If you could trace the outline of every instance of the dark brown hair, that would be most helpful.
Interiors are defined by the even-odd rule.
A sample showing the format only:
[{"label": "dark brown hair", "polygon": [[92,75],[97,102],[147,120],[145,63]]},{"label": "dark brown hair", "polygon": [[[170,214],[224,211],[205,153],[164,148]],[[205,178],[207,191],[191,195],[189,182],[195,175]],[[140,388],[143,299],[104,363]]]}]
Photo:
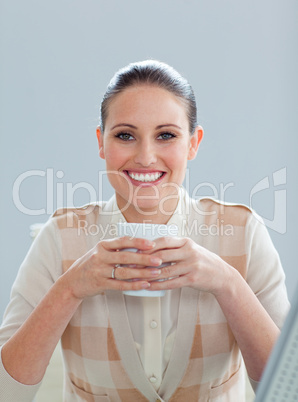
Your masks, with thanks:
[{"label": "dark brown hair", "polygon": [[150,84],[167,90],[179,98],[185,106],[189,123],[189,130],[192,135],[197,124],[197,111],[196,102],[193,90],[187,80],[183,77],[172,67],[164,63],[154,60],[146,60],[140,62],[132,63],[118,71],[111,80],[104,95],[101,105],[100,116],[100,124],[102,132],[104,132],[106,119],[107,119],[109,105],[113,98],[130,86],[141,84]]}]

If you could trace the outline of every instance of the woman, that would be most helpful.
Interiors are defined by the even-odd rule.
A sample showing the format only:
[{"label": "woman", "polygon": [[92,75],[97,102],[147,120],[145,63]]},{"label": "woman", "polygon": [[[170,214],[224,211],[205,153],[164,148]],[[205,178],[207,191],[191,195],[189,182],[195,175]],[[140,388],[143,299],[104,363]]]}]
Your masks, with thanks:
[{"label": "woman", "polygon": [[[16,280],[0,334],[2,364],[0,369],[1,401],[30,401],[36,392],[57,342],[61,337],[65,367],[65,401],[212,401],[242,401],[244,396],[242,355],[252,384],[257,385],[288,308],[284,277],[278,256],[264,227],[254,213],[245,206],[224,204],[210,199],[192,200],[181,186],[183,181],[188,160],[195,158],[204,132],[196,122],[196,106],[193,91],[185,79],[168,65],[154,61],[146,61],[132,64],[116,73],[109,85],[101,106],[101,123],[97,130],[100,157],[105,159],[109,180],[115,191],[114,197],[108,201],[73,210],[69,209],[57,211],[35,241],[24,262]],[[178,224],[180,237],[163,237],[153,241],[126,237],[118,238],[112,229],[118,221]],[[167,290],[165,296],[158,298],[124,296],[122,290]],[[100,227],[105,239],[87,230],[92,224]],[[126,248],[137,248],[141,252],[120,251]],[[157,268],[163,263],[173,263],[165,268]],[[215,232],[209,228],[218,227]]]}]

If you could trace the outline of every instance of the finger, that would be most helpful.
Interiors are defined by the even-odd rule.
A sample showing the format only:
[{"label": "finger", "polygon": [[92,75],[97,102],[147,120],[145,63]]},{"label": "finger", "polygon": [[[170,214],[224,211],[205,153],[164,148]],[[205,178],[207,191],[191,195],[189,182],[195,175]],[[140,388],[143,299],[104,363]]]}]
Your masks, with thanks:
[{"label": "finger", "polygon": [[182,261],[186,261],[190,254],[186,254],[185,250],[179,248],[177,249],[167,249],[159,250],[149,255],[152,257],[160,258],[162,260],[163,264],[166,263],[176,263]]},{"label": "finger", "polygon": [[149,266],[158,266],[162,264],[162,261],[160,257],[153,255],[146,255],[138,253],[131,251],[121,251],[117,253],[113,253],[107,256],[107,262],[113,264],[113,265],[117,264],[124,265],[130,265]]},{"label": "finger", "polygon": [[113,279],[108,279],[107,282],[107,288],[114,290],[126,291],[131,290],[141,290],[150,288],[150,283],[146,281],[133,281],[131,282]]},{"label": "finger", "polygon": [[173,263],[160,268],[161,272],[157,279],[166,280],[167,280],[175,278],[181,276],[181,277],[189,274],[192,268],[188,266],[183,263]]},{"label": "finger", "polygon": [[162,281],[158,281],[150,282],[151,285],[149,290],[168,290],[172,289],[185,287],[190,285],[188,278],[185,276],[181,276],[179,277],[175,277],[175,278]]},{"label": "finger", "polygon": [[[135,268],[124,267],[120,265],[116,269],[115,267],[114,275],[116,280],[120,280],[125,281],[137,279],[138,280],[143,279],[150,280],[155,279],[160,276],[161,272],[161,269],[151,268],[143,268],[139,269]],[[111,274],[109,274],[108,278],[111,278]]]},{"label": "finger", "polygon": [[152,249],[141,251],[142,254],[150,254],[155,252],[159,250],[167,249],[171,249],[172,250],[176,248],[180,248],[184,246],[186,242],[186,239],[181,237],[162,237],[154,240],[155,244],[155,245]]},{"label": "finger", "polygon": [[119,250],[127,248],[135,248],[141,250],[146,250],[151,249],[155,246],[155,242],[146,239],[134,238],[126,236],[124,237],[119,237],[115,239],[109,240],[104,240],[99,243],[105,248],[105,249],[110,251],[113,250]]}]

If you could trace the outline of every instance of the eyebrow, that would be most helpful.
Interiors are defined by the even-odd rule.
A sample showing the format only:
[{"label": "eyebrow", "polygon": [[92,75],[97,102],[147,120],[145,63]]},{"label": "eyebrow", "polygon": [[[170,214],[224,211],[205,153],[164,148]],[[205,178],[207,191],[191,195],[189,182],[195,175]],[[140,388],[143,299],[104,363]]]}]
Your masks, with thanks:
[{"label": "eyebrow", "polygon": [[156,129],[158,129],[166,127],[175,127],[179,129],[183,129],[181,127],[175,124],[171,124],[173,123],[169,124],[165,124],[157,126]]},{"label": "eyebrow", "polygon": [[[131,124],[125,123],[119,123],[111,128],[111,130],[118,127],[127,127],[135,129],[137,129],[137,127]],[[171,123],[172,124],[166,124],[158,125],[156,128],[156,129],[160,129],[166,127],[175,127],[179,129],[183,129],[179,126]]]},{"label": "eyebrow", "polygon": [[137,127],[133,125],[125,123],[122,123],[118,124],[112,127],[111,130],[114,130],[112,129],[119,127],[124,127],[122,126],[127,127],[128,127],[132,128],[137,129]]}]

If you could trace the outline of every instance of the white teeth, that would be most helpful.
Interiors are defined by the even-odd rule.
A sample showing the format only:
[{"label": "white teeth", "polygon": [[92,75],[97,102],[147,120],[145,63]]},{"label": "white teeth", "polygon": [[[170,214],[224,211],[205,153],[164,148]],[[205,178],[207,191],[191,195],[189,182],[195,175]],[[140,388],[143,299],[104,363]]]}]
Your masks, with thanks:
[{"label": "white teeth", "polygon": [[151,173],[146,173],[145,176],[142,172],[141,174],[136,173],[128,172],[129,176],[135,180],[137,181],[146,182],[152,182],[158,180],[162,175],[162,173],[161,172]]}]

